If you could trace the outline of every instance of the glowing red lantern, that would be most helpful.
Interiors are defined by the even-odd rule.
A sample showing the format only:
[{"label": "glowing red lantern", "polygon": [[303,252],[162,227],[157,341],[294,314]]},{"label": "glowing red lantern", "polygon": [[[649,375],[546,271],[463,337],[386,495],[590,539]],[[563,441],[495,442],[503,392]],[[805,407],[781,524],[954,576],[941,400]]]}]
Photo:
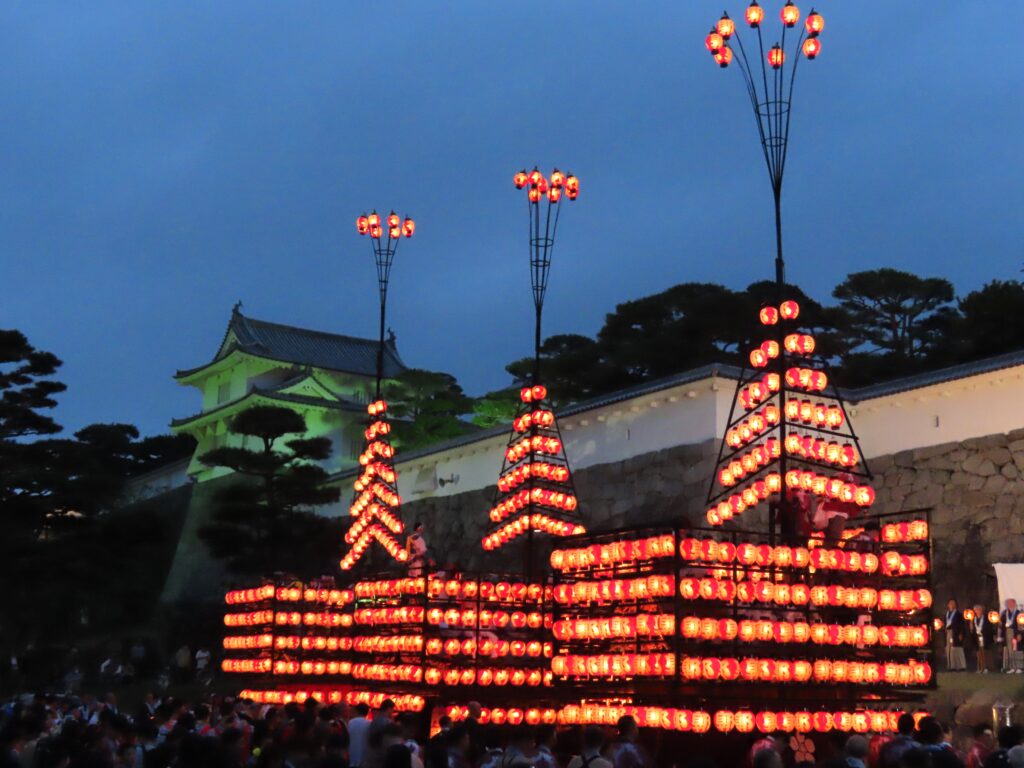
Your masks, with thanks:
[{"label": "glowing red lantern", "polygon": [[781,68],[785,60],[785,52],[777,43],[768,51],[767,58],[769,64],[772,68],[777,70]]},{"label": "glowing red lantern", "polygon": [[356,221],[357,230],[360,235],[366,235],[369,231],[369,227],[368,218],[365,214],[358,217]]},{"label": "glowing red lantern", "polygon": [[802,50],[807,59],[812,60],[818,56],[821,50],[821,41],[817,38],[809,38],[803,43]]},{"label": "glowing red lantern", "polygon": [[764,11],[755,0],[753,0],[746,10],[745,17],[748,24],[751,28],[757,28],[764,19]]},{"label": "glowing red lantern", "polygon": [[782,9],[780,16],[786,27],[791,28],[799,21],[800,15],[799,9],[789,0]]},{"label": "glowing red lantern", "polygon": [[522,189],[527,184],[528,178],[525,170],[521,170],[521,171],[515,174],[513,179],[515,187],[518,189]]},{"label": "glowing red lantern", "polygon": [[760,322],[764,325],[774,325],[778,322],[779,316],[778,309],[768,306],[762,308],[759,314]]},{"label": "glowing red lantern", "polygon": [[733,53],[731,49],[728,45],[725,45],[714,54],[714,58],[721,68],[727,68],[731,62],[733,57]]},{"label": "glowing red lantern", "polygon": [[716,30],[724,39],[728,40],[735,32],[735,24],[728,15],[727,13],[723,13],[723,15],[717,23],[716,26]]},{"label": "glowing red lantern", "polygon": [[788,300],[780,305],[779,309],[782,319],[787,320],[794,320],[799,316],[800,310],[798,303],[796,301]]},{"label": "glowing red lantern", "polygon": [[705,43],[708,50],[713,54],[720,50],[724,44],[724,38],[715,30],[713,28],[706,38]]},{"label": "glowing red lantern", "polygon": [[577,199],[579,192],[579,181],[577,177],[571,174],[565,178],[564,186],[566,196],[571,200]]},{"label": "glowing red lantern", "polygon": [[825,22],[822,16],[812,9],[810,15],[806,18],[805,26],[808,36],[815,39],[823,30],[825,25]]}]

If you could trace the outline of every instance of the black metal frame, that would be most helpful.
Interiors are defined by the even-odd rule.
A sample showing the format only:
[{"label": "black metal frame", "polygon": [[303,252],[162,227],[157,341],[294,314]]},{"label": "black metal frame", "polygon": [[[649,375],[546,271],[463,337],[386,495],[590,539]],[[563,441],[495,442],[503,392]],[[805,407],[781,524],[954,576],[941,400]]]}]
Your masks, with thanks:
[{"label": "black metal frame", "polygon": [[780,289],[785,284],[782,240],[781,209],[781,195],[788,148],[794,84],[803,44],[808,34],[801,24],[794,50],[790,52],[786,50],[787,25],[783,24],[780,46],[785,58],[779,68],[771,67],[767,61],[762,21],[756,28],[760,67],[759,73],[751,64],[739,33],[739,22],[730,40],[736,40],[739,55],[735,59],[743,77],[744,84],[753,110],[765,161],[773,191],[777,250],[775,264],[776,282]]},{"label": "black metal frame", "polygon": [[[922,647],[876,647],[874,659],[882,661],[926,660],[932,664],[931,682],[907,689],[888,684],[818,683],[762,683],[683,680],[681,662],[685,655],[730,655],[735,658],[756,657],[766,658],[798,656],[805,659],[864,659],[865,652],[854,645],[802,645],[762,642],[689,640],[682,636],[681,621],[684,615],[741,620],[741,611],[769,616],[786,614],[788,620],[809,621],[812,613],[827,623],[838,618],[856,624],[858,615],[877,615],[878,609],[852,609],[844,607],[785,606],[763,603],[718,605],[708,601],[686,601],[679,595],[679,580],[689,572],[713,569],[708,562],[683,559],[679,544],[684,537],[709,538],[733,543],[758,542],[765,534],[737,529],[679,527],[676,523],[642,528],[624,528],[570,537],[561,546],[568,549],[621,540],[671,534],[674,538],[674,556],[632,564],[618,564],[588,573],[555,571],[555,585],[572,583],[581,579],[630,578],[659,574],[675,576],[673,597],[652,599],[642,604],[583,605],[576,608],[555,603],[554,620],[658,611],[675,615],[675,631],[673,637],[600,640],[569,644],[553,639],[555,656],[570,652],[617,653],[671,653],[676,659],[675,675],[617,680],[554,678],[556,689],[594,700],[627,696],[653,704],[686,700],[689,704],[767,705],[771,699],[782,699],[789,707],[825,705],[853,701],[883,705],[919,700],[936,687],[932,617],[929,608],[909,613],[885,612],[883,624],[926,626],[929,642]],[[742,566],[743,570],[774,581],[788,574],[794,583],[841,582],[855,575],[837,571],[818,574],[774,567]],[[858,587],[932,590],[931,567],[925,576],[886,576],[880,571],[859,577]],[[925,554],[932,563],[931,537],[926,541],[903,544],[876,543],[871,551],[892,550]],[[931,519],[930,507],[864,518],[882,524],[917,518]],[[735,570],[741,566],[722,566],[722,570]],[[838,542],[823,541],[824,546],[835,546]]]},{"label": "black metal frame", "polygon": [[[381,225],[382,232],[380,237],[369,236],[372,251],[376,266],[380,307],[379,320],[379,339],[376,369],[376,398],[380,399],[383,374],[386,325],[386,305],[391,269],[401,236],[397,238],[391,238],[390,228]],[[384,231],[387,230],[386,237]]]},{"label": "black metal frame", "polygon": [[548,283],[552,255],[560,214],[560,210],[565,194],[561,194],[556,202],[552,202],[546,195],[541,196],[548,202],[543,217],[541,211],[541,201],[533,202],[527,198],[528,211],[531,283],[535,312],[534,363],[532,384],[540,384],[540,350],[542,342],[542,314]]},{"label": "black metal frame", "polygon": [[[478,644],[485,630],[478,626],[449,633],[426,618],[430,608],[473,608],[478,616],[487,605],[507,611],[530,610],[553,615],[539,627],[514,630],[510,625],[500,632],[501,639],[551,642],[552,658],[574,649],[558,640],[550,628],[561,619],[656,611],[675,615],[673,637],[661,636],[659,649],[653,649],[655,639],[585,641],[594,652],[605,652],[613,644],[622,652],[666,651],[677,658],[675,675],[639,680],[576,680],[555,676],[551,686],[528,687],[432,684],[307,675],[239,674],[236,678],[256,686],[315,685],[371,689],[378,692],[419,694],[433,704],[480,701],[489,706],[556,706],[588,700],[623,697],[655,705],[686,701],[688,706],[712,709],[739,706],[762,707],[783,706],[787,709],[871,706],[885,708],[919,700],[936,685],[934,642],[918,647],[876,647],[868,652],[851,645],[783,644],[765,641],[706,641],[683,638],[681,620],[684,615],[740,620],[742,612],[755,612],[762,618],[785,614],[786,621],[807,620],[812,613],[825,623],[856,623],[858,614],[879,615],[878,611],[843,607],[777,606],[767,603],[719,604],[709,601],[686,601],[679,595],[679,579],[691,572],[715,567],[707,562],[684,559],[678,544],[685,537],[757,543],[765,534],[748,531],[682,527],[673,523],[642,528],[621,528],[562,539],[562,548],[579,548],[607,542],[668,534],[673,536],[673,553],[669,557],[581,572],[550,572],[542,579],[533,581],[552,591],[536,600],[485,601],[478,590],[475,598],[428,594],[364,598],[343,607],[309,606],[303,602],[279,604],[276,598],[232,605],[227,612],[261,610],[352,612],[365,607],[422,607],[423,621],[370,628],[360,624],[324,628],[302,625],[285,629],[273,624],[227,630],[232,634],[269,634],[322,635],[349,638],[363,634],[391,636],[419,633],[424,642],[422,651],[373,655],[353,650],[336,652],[333,659],[391,664],[407,664],[477,670],[493,663],[478,654],[472,657],[428,656],[425,651],[428,638],[474,638]],[[683,680],[680,659],[689,654],[823,659],[928,660],[933,670],[931,683],[904,688],[894,684],[721,682]],[[674,575],[674,595],[641,603],[575,606],[558,603],[554,596],[558,586],[582,579],[643,576],[654,574]],[[859,575],[827,570],[821,574],[775,567],[741,566],[748,572],[809,584],[856,579],[856,586],[932,590],[931,568],[925,576]],[[232,657],[296,661],[332,656],[326,651],[283,651],[273,648],[232,651]],[[924,609],[908,613],[884,612],[883,625],[925,626],[930,639],[934,636],[931,610]],[[932,563],[931,536],[926,540],[904,543],[874,543],[870,551],[893,550],[910,554],[925,554]],[[550,659],[544,652],[538,657],[500,657],[493,665],[550,670]],[[931,523],[930,508],[867,517],[880,525],[922,518]],[[521,574],[464,573],[441,578],[465,581],[524,581]],[[330,580],[306,585],[286,581],[282,585],[337,588]],[[396,579],[394,572],[379,573],[379,579]]]}]

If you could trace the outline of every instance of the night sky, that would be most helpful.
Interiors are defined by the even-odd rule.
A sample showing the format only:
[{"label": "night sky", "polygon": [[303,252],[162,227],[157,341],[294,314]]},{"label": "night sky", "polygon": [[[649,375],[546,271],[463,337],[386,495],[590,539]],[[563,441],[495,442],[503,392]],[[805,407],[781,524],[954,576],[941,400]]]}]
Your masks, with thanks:
[{"label": "night sky", "polygon": [[[211,359],[237,299],[252,317],[368,337],[376,334],[375,277],[368,243],[354,232],[354,217],[371,206],[415,216],[418,236],[400,247],[393,275],[390,320],[407,364],[453,372],[472,395],[508,384],[505,363],[529,352],[532,340],[524,200],[510,179],[521,166],[559,167],[580,175],[581,199],[562,212],[544,331],[594,334],[613,305],[686,281],[717,281],[736,288],[771,276],[773,237],[769,183],[738,71],[717,69],[702,44],[722,2],[252,2],[146,3],[8,3],[1,14],[0,235],[3,327],[15,327],[65,360],[59,421],[71,429],[96,421],[134,422],[146,433],[163,432],[169,419],[198,411],[198,393],[173,383],[173,372]],[[1020,3],[823,2],[823,54],[800,67],[784,198],[788,277],[822,300],[847,272],[889,266],[952,279],[961,295],[994,278],[1017,279],[1024,259],[1024,98],[1024,69],[1015,31],[1024,24]],[[781,2],[767,0],[772,35]],[[746,4],[729,2],[734,17]]]}]

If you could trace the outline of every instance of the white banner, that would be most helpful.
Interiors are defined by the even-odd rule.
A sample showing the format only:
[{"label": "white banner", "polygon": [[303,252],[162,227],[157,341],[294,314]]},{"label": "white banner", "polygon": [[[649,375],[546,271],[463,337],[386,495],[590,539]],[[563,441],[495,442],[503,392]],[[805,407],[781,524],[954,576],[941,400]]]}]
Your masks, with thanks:
[{"label": "white banner", "polygon": [[1024,607],[1024,563],[998,563],[993,566],[997,577],[999,600],[999,610],[1003,608],[1007,599],[1012,598],[1016,600],[1019,607]]}]

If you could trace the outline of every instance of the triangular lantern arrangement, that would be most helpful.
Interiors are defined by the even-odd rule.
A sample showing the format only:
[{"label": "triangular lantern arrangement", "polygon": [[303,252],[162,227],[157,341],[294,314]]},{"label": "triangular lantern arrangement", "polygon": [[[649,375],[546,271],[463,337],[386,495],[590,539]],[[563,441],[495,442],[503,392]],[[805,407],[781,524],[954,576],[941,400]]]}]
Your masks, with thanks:
[{"label": "triangular lantern arrangement", "polygon": [[797,331],[800,308],[796,301],[783,301],[778,307],[767,306],[760,309],[760,320],[769,338],[749,352],[749,365],[742,371],[709,491],[707,521],[716,527],[766,502],[775,502],[784,514],[804,513],[809,518],[826,519],[832,513],[848,515],[856,509],[872,506],[876,492],[868,483],[871,477],[838,390],[830,383],[824,362],[815,355],[815,337]]},{"label": "triangular lantern arrangement", "polygon": [[406,550],[395,537],[404,533],[404,526],[398,510],[401,502],[397,489],[397,477],[393,462],[394,451],[389,438],[391,426],[387,419],[387,403],[381,399],[367,405],[368,425],[364,433],[365,448],[358,460],[363,470],[354,484],[355,495],[349,511],[354,520],[345,536],[345,542],[352,547],[340,562],[341,570],[350,570],[375,540],[396,560],[404,563],[408,556]]},{"label": "triangular lantern arrangement", "polygon": [[586,532],[580,521],[578,504],[570,469],[554,413],[544,403],[548,393],[544,385],[533,385],[520,390],[521,403],[513,422],[513,428],[506,450],[494,503],[489,514],[491,529],[481,542],[486,551],[494,550],[530,531],[557,536],[566,536]]}]

